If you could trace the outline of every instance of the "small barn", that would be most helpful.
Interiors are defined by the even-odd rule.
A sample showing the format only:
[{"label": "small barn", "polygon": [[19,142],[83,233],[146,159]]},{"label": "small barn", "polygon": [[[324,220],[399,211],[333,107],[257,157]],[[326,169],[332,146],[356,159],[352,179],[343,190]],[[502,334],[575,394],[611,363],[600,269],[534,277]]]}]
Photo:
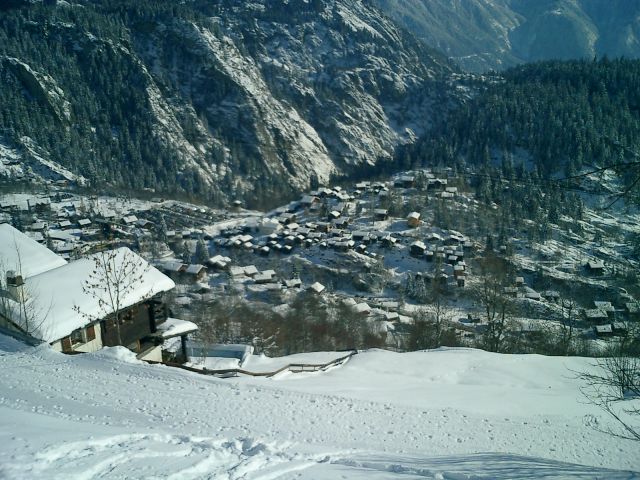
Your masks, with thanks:
[{"label": "small barn", "polygon": [[418,240],[412,243],[409,248],[410,250],[410,254],[413,256],[424,256],[425,253],[427,249],[427,247],[424,243],[424,242]]},{"label": "small barn", "polygon": [[411,228],[416,228],[420,226],[421,220],[420,221],[421,216],[420,213],[416,212],[411,212],[407,217],[407,225]]},{"label": "small barn", "polygon": [[593,261],[588,261],[586,265],[587,271],[592,275],[600,276],[604,274],[605,266],[603,262],[599,260],[591,260]]}]

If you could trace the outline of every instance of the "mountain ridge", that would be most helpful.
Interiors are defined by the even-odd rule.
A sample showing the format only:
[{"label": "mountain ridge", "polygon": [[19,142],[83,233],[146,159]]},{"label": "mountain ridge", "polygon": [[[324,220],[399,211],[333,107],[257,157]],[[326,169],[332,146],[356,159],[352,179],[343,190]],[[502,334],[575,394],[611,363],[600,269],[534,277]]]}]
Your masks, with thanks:
[{"label": "mountain ridge", "polygon": [[[458,97],[451,85],[458,71],[445,58],[424,46],[360,0],[283,1],[257,0],[238,7],[233,1],[173,3],[164,1],[135,4],[120,1],[92,2],[86,0],[74,5],[59,1],[55,7],[36,4],[8,11],[0,23],[0,56],[14,58],[33,79],[50,79],[49,86],[37,81],[31,85],[6,62],[0,63],[0,75],[8,87],[1,95],[0,127],[15,146],[21,137],[28,137],[55,161],[92,182],[139,189],[185,192],[220,202],[239,197],[255,201],[327,183],[330,179],[392,162],[398,145],[412,142],[429,128],[430,119],[447,109]],[[61,91],[54,97],[36,91],[53,91],[52,84]],[[60,115],[65,101],[69,116]]]},{"label": "mountain ridge", "polygon": [[640,3],[621,0],[447,0],[375,0],[374,4],[397,22],[412,32],[425,43],[440,49],[468,71],[483,72],[493,69],[500,70],[522,63],[543,60],[564,60],[599,57],[603,56],[640,58]]}]

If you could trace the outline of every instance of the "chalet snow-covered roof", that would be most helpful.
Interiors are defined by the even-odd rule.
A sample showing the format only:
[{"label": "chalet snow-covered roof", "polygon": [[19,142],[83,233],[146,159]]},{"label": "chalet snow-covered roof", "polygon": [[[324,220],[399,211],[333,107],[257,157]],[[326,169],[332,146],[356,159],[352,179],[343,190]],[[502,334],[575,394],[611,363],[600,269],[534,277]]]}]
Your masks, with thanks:
[{"label": "chalet snow-covered roof", "polygon": [[39,231],[44,230],[47,226],[48,225],[44,222],[35,222],[30,225],[29,229],[35,231]]},{"label": "chalet snow-covered roof", "polygon": [[301,280],[297,278],[292,279],[286,280],[285,281],[285,286],[288,288],[296,288],[301,286]]},{"label": "chalet snow-covered roof", "polygon": [[608,317],[607,312],[604,311],[600,309],[587,309],[584,311],[586,319],[592,320],[603,319],[607,319]]},{"label": "chalet snow-covered roof", "polygon": [[230,269],[230,274],[234,277],[244,276],[245,272],[245,271],[244,267],[238,266],[232,266]]},{"label": "chalet snow-covered roof", "polygon": [[397,179],[403,182],[413,182],[415,179],[416,178],[412,175],[402,175]]},{"label": "chalet snow-covered roof", "polygon": [[592,261],[588,261],[587,264],[588,268],[595,270],[598,269],[604,269],[604,264],[602,261],[598,260],[590,260]]},{"label": "chalet snow-covered roof", "polygon": [[602,310],[606,312],[615,312],[615,308],[611,303],[610,301],[593,301],[594,306],[597,310],[598,309]]},{"label": "chalet snow-covered roof", "polygon": [[342,302],[345,306],[354,307],[357,303],[355,299],[351,297],[347,297],[342,300]]},{"label": "chalet snow-covered roof", "polygon": [[353,308],[356,313],[365,314],[366,312],[366,314],[370,313],[371,309],[371,308],[366,302],[362,302],[355,305]]},{"label": "chalet snow-covered roof", "polygon": [[198,330],[198,328],[196,324],[192,322],[179,319],[171,318],[166,318],[168,319],[157,327],[158,331],[164,339],[167,339],[183,335],[194,332]]},{"label": "chalet snow-covered roof", "polygon": [[[87,280],[91,281],[92,272],[96,269],[96,258],[103,254],[98,253],[82,259],[68,263],[27,279],[26,290],[29,308],[40,317],[40,325],[32,335],[48,342],[59,340],[76,330],[113,313],[107,300],[107,292],[94,290],[94,294],[87,293],[83,287]],[[168,291],[174,288],[175,284],[172,280],[150,265],[142,258],[127,248],[123,247],[113,251],[113,264],[118,268],[128,262],[132,265],[133,277],[137,277],[137,282],[124,292],[120,304],[121,310],[149,299],[159,293]],[[22,320],[15,314],[12,319],[22,327]]]},{"label": "chalet snow-covered roof", "polygon": [[199,273],[206,268],[202,264],[198,264],[190,264],[186,269],[186,274],[196,275],[201,274]]},{"label": "chalet snow-covered roof", "polygon": [[231,258],[220,255],[214,255],[216,256],[210,258],[207,263],[213,266],[220,268],[226,268],[228,264],[232,263],[231,262]]},{"label": "chalet snow-covered roof", "polygon": [[426,250],[427,247],[426,246],[423,241],[415,240],[410,246],[410,248],[415,249]]},{"label": "chalet snow-covered roof", "polygon": [[598,325],[594,326],[594,331],[595,329],[596,334],[610,334],[613,332],[612,325],[610,324],[607,324],[603,325]]},{"label": "chalet snow-covered roof", "polygon": [[13,227],[8,224],[0,224],[0,270],[4,271],[11,270],[21,274],[26,279],[52,269],[65,265],[67,262],[61,257]]},{"label": "chalet snow-covered roof", "polygon": [[317,293],[322,293],[325,289],[326,287],[320,283],[318,282],[314,282],[310,287],[310,289]]},{"label": "chalet snow-covered roof", "polygon": [[629,313],[636,313],[640,312],[640,304],[636,302],[628,302],[624,304],[626,308]]},{"label": "chalet snow-covered roof", "polygon": [[254,265],[244,266],[244,274],[251,277],[255,275],[259,272],[256,266]]},{"label": "chalet snow-covered roof", "polygon": [[385,320],[388,321],[395,321],[399,319],[399,314],[396,312],[385,312],[384,315]]},{"label": "chalet snow-covered roof", "polygon": [[161,268],[166,271],[171,272],[179,272],[183,271],[186,267],[187,266],[183,263],[179,261],[175,260],[170,260],[172,261],[166,261],[162,263]]},{"label": "chalet snow-covered roof", "polygon": [[532,289],[528,288],[527,287],[525,294],[525,298],[533,300],[539,300],[541,299],[541,295],[537,292]]},{"label": "chalet snow-covered roof", "polygon": [[380,305],[382,308],[389,309],[397,309],[399,306],[399,302],[395,301],[385,301],[380,304]]},{"label": "chalet snow-covered roof", "polygon": [[258,284],[264,283],[268,283],[272,281],[272,275],[263,272],[256,274],[253,278],[254,282]]}]

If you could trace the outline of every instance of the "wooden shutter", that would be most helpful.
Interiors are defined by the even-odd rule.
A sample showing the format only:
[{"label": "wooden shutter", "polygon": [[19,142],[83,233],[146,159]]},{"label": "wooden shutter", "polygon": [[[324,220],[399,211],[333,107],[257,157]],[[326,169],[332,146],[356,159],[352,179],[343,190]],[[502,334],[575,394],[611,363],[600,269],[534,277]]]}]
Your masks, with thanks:
[{"label": "wooden shutter", "polygon": [[86,332],[87,342],[94,340],[95,340],[96,336],[95,330],[95,326],[94,325],[90,325],[92,326],[87,327]]},{"label": "wooden shutter", "polygon": [[65,352],[69,352],[73,350],[72,347],[71,337],[66,337],[62,339],[62,351]]}]

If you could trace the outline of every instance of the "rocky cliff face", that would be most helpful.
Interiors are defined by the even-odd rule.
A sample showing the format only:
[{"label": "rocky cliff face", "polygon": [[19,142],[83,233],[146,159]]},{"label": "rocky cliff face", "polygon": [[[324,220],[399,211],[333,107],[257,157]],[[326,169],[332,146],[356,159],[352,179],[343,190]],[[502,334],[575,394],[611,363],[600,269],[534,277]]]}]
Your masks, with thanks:
[{"label": "rocky cliff face", "polygon": [[601,56],[636,58],[640,57],[640,2],[625,0],[381,0],[374,0],[377,6],[427,44],[440,49],[455,60],[464,68],[471,71],[485,71],[491,69],[502,69],[519,63],[547,59],[574,59]]},{"label": "rocky cliff face", "polygon": [[0,99],[0,122],[7,138],[31,138],[57,162],[92,181],[103,178],[117,186],[182,191],[224,200],[233,197],[262,198],[328,181],[330,177],[360,172],[392,159],[395,149],[423,134],[433,119],[456,102],[453,85],[456,72],[441,55],[431,51],[361,0],[285,0],[162,2],[88,1],[74,3],[58,2],[55,6],[38,4],[12,9],[0,19],[0,73],[7,86]]}]

